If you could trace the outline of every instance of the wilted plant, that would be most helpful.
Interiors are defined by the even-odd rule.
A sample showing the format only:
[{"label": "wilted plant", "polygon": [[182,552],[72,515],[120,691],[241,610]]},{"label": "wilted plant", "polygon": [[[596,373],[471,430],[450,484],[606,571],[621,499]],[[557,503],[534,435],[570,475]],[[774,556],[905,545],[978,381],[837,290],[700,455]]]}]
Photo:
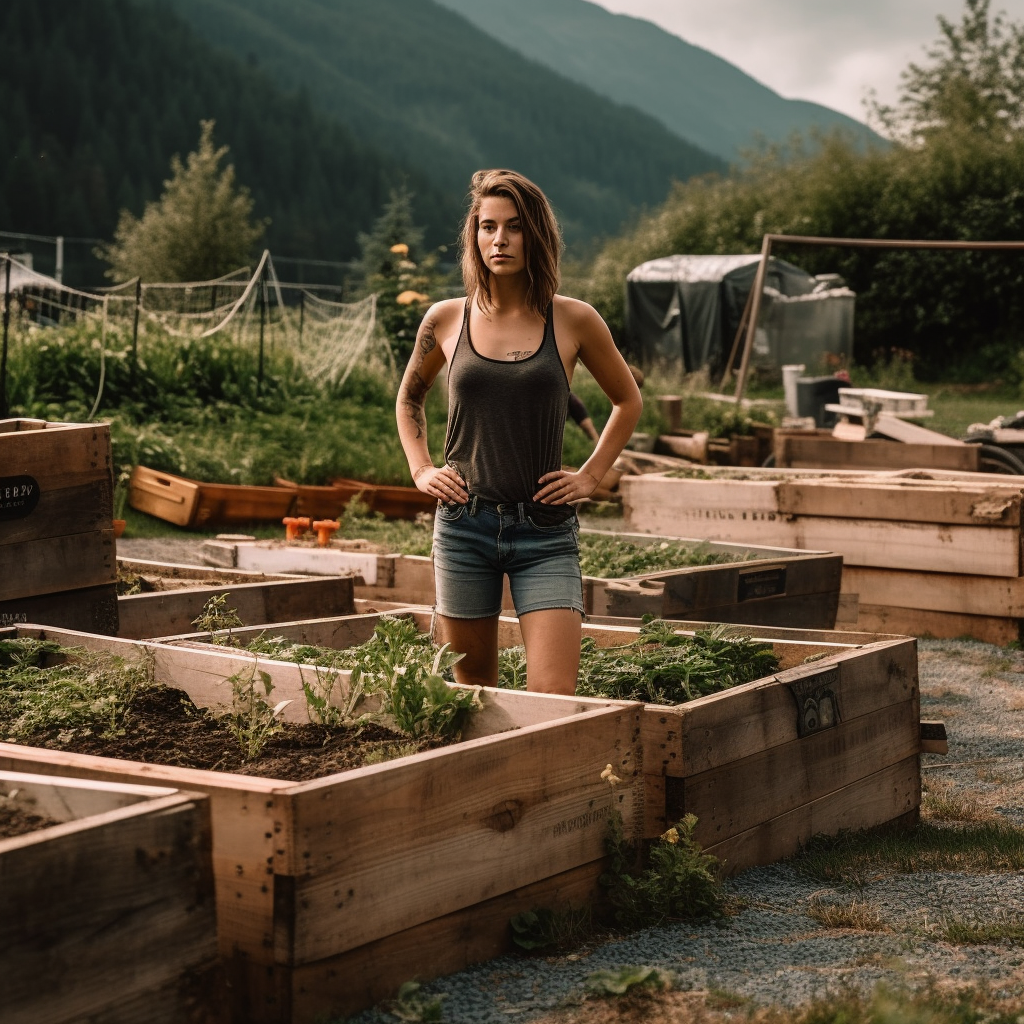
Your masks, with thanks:
[{"label": "wilted plant", "polygon": [[[192,625],[200,632],[209,633],[211,643],[233,647],[234,641],[230,630],[244,626],[236,610],[227,606],[228,593],[211,596],[204,605],[202,612],[192,621]],[[223,631],[227,631],[226,635],[222,635]]]}]

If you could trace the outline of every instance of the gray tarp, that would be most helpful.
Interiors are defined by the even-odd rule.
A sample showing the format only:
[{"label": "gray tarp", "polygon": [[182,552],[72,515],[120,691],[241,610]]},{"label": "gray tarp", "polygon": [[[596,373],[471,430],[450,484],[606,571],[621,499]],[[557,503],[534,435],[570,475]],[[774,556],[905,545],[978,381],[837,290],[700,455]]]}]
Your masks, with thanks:
[{"label": "gray tarp", "polygon": [[[687,373],[705,366],[720,370],[731,348],[749,291],[753,284],[760,258],[759,254],[714,256],[674,255],[650,261],[635,268],[627,277],[626,312],[626,347],[632,359],[644,366],[662,362],[683,366]],[[802,303],[801,316],[788,315],[787,300],[811,295],[822,286],[816,278],[805,271],[773,256],[769,262],[761,324],[767,326],[754,357],[760,362],[779,365],[805,352],[807,345],[798,345],[794,354],[779,333],[790,322],[804,324],[808,313],[819,308],[818,300],[811,307]],[[852,292],[843,291],[850,299],[849,338],[831,338],[829,333],[810,331],[830,352],[852,347]],[[823,323],[836,321],[835,311],[826,314]],[[822,293],[821,298],[839,297],[835,291]]]}]

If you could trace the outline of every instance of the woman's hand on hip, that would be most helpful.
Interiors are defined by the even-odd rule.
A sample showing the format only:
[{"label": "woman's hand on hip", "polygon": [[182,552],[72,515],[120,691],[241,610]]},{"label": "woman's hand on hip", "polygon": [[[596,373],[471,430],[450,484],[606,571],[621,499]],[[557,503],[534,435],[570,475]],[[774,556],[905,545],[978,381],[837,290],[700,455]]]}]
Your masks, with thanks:
[{"label": "woman's hand on hip", "polygon": [[414,477],[414,483],[419,490],[443,501],[464,504],[468,501],[468,493],[465,482],[457,472],[447,465],[438,468],[428,464],[417,471]]},{"label": "woman's hand on hip", "polygon": [[576,502],[589,497],[597,487],[599,482],[588,473],[577,471],[573,472],[560,470],[543,475],[539,481],[540,489],[533,497],[533,501],[557,505]]}]

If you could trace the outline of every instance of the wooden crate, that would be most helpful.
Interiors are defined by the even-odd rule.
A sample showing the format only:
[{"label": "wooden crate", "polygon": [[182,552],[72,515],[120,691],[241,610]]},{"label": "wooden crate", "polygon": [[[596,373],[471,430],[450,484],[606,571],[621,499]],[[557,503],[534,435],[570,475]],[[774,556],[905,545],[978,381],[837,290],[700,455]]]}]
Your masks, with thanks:
[{"label": "wooden crate", "polygon": [[[738,555],[747,560],[716,565],[684,567],[620,579],[584,578],[584,606],[588,616],[639,616],[647,613],[666,618],[826,629],[835,626],[840,597],[842,556],[826,552],[692,540],[693,545],[707,546],[711,551]],[[368,601],[432,605],[435,597],[431,557],[306,548],[270,548],[257,542],[207,542],[203,557],[219,559],[230,565],[257,565],[280,570],[316,571],[318,562],[333,571],[347,570],[356,573],[355,598]],[[511,614],[514,610],[506,579],[502,607]],[[655,540],[648,535],[620,533],[606,535],[645,541]],[[604,531],[588,530],[582,532],[603,537]]]},{"label": "wooden crate", "polygon": [[[488,690],[463,743],[304,783],[152,765],[0,744],[0,768],[178,786],[210,795],[220,948],[228,966],[237,1021],[313,1021],[319,1014],[351,1012],[392,995],[402,982],[454,970],[508,948],[508,916],[539,905],[584,900],[595,893],[602,864],[606,819],[620,810],[628,832],[639,835],[644,807],[639,705]],[[237,651],[144,643],[24,626],[16,632],[151,659],[156,679],[185,689],[198,705],[215,706],[230,702],[230,675],[252,669],[253,659]],[[273,675],[276,699],[294,698],[284,715],[303,721],[302,666],[260,659],[260,667]],[[377,615],[334,620],[334,635],[339,646],[361,642],[371,633]],[[610,762],[623,783],[614,790],[600,775]]]},{"label": "wooden crate", "polygon": [[1024,605],[1024,574],[1022,570],[1022,506],[1024,478],[998,475],[915,470],[892,473],[811,473],[804,471],[751,470],[747,479],[730,478],[695,480],[651,476],[623,478],[622,487],[627,521],[635,528],[661,534],[671,528],[735,542],[754,539],[799,547],[830,547],[844,556],[842,593],[858,599],[858,628],[940,636],[969,636],[1000,644],[1019,637]]},{"label": "wooden crate", "polygon": [[206,483],[150,469],[143,466],[136,466],[131,477],[128,502],[133,508],[180,526],[197,528],[212,525],[224,525],[262,521],[279,521],[289,514],[295,503],[295,492],[288,488]]},{"label": "wooden crate", "polygon": [[22,809],[61,823],[20,836],[0,839],[0,970],[4,982],[2,1018],[6,1024],[77,1024],[85,1020],[171,1024],[213,1019],[216,999],[212,995],[217,950],[208,799],[202,795],[162,788],[2,771],[0,791]]},{"label": "wooden crate", "polygon": [[[916,640],[902,635],[734,626],[733,633],[770,643],[781,667],[777,674],[675,707],[646,705],[643,714],[644,834],[652,839],[687,812],[698,815],[697,839],[733,872],[789,856],[815,834],[870,827],[903,816],[913,817],[919,807],[921,734]],[[340,648],[358,640],[373,620],[366,615],[361,629],[356,619],[326,619],[275,626],[275,633],[295,642]],[[586,623],[582,632],[600,646],[619,646],[637,635],[637,625]],[[499,621],[499,646],[508,647],[523,643],[517,619],[503,616]],[[693,634],[704,623],[679,623],[678,632]],[[257,635],[258,630],[239,630],[235,636]],[[427,623],[426,609],[416,620]]]},{"label": "wooden crate", "polygon": [[58,624],[116,631],[117,621],[115,549],[112,514],[113,485],[109,427],[104,424],[63,424],[36,420],[0,419],[0,566],[0,625],[30,621],[39,616]]},{"label": "wooden crate", "polygon": [[319,577],[303,579],[269,579],[261,574],[226,572],[229,577],[253,582],[226,582],[196,586],[200,572],[216,577],[217,570],[193,569],[190,577],[180,576],[190,567],[137,562],[125,563],[141,576],[192,584],[186,587],[119,597],[119,624],[118,636],[131,639],[155,638],[188,632],[208,601],[220,595],[227,596],[227,604],[245,625],[268,624],[302,618],[350,614],[355,612],[353,577]]}]

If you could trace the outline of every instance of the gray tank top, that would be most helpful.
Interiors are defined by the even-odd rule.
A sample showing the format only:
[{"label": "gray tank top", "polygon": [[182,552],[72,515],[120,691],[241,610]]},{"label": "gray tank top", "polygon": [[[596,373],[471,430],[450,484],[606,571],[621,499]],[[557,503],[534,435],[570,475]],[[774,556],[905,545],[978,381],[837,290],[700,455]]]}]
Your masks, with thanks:
[{"label": "gray tank top", "polygon": [[555,342],[552,306],[548,308],[542,343],[533,355],[518,361],[495,360],[480,355],[472,345],[469,329],[469,303],[467,299],[462,329],[448,370],[449,414],[445,453],[446,462],[460,473],[472,494],[494,502],[531,502],[541,476],[561,468],[563,434],[567,413],[569,385]]}]

